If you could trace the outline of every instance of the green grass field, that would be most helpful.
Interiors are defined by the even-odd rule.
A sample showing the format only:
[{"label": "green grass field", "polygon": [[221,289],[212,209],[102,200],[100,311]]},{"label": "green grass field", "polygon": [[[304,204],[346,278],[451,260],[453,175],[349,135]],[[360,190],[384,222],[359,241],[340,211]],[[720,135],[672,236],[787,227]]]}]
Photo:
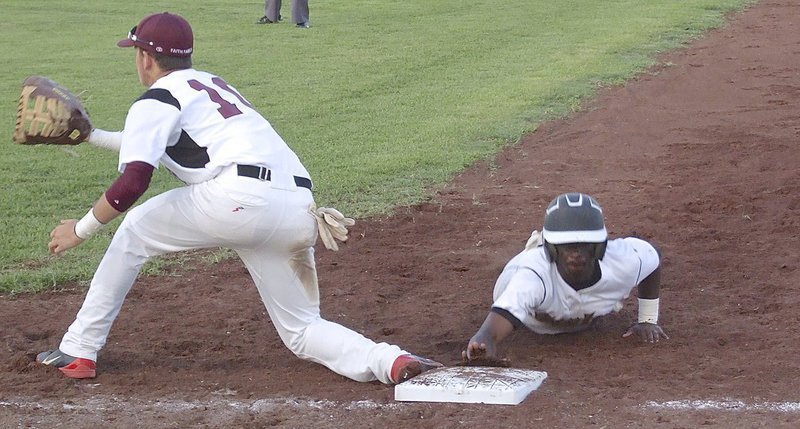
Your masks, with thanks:
[{"label": "green grass field", "polygon": [[[392,207],[421,201],[467,166],[516,141],[544,120],[572,113],[601,86],[620,84],[653,64],[658,53],[671,49],[724,22],[725,13],[747,6],[748,0],[678,0],[644,1],[445,0],[311,2],[312,29],[297,29],[287,21],[274,25],[254,25],[263,12],[263,1],[188,0],[126,3],[94,0],[53,2],[4,0],[0,22],[0,44],[5,60],[0,66],[0,117],[6,118],[6,127],[0,127],[0,176],[3,186],[0,202],[0,234],[5,241],[0,250],[0,293],[29,292],[74,282],[85,283],[91,276],[118,222],[61,258],[47,253],[48,234],[60,219],[81,217],[116,177],[116,154],[87,145],[72,148],[16,146],[11,140],[21,81],[29,75],[45,75],[81,94],[97,127],[113,130],[121,129],[129,105],[145,90],[138,83],[132,52],[114,45],[146,14],[167,10],[181,14],[192,23],[195,33],[195,67],[221,75],[254,103],[305,162],[314,180],[318,204],[335,206],[351,216],[362,217],[387,213]],[[161,169],[145,198],[181,184]],[[166,261],[155,261],[146,268],[153,273]]]}]

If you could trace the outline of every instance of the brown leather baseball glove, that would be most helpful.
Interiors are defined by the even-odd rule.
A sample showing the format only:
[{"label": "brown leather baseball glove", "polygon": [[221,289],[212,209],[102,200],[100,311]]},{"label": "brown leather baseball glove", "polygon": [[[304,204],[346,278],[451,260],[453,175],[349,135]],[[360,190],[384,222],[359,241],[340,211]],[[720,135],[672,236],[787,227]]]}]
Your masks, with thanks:
[{"label": "brown leather baseball glove", "polygon": [[24,80],[19,101],[16,124],[13,139],[16,143],[28,145],[44,144],[55,145],[76,145],[86,140],[91,133],[93,127],[88,113],[80,100],[67,89],[55,82],[45,77],[39,76],[31,76]]}]

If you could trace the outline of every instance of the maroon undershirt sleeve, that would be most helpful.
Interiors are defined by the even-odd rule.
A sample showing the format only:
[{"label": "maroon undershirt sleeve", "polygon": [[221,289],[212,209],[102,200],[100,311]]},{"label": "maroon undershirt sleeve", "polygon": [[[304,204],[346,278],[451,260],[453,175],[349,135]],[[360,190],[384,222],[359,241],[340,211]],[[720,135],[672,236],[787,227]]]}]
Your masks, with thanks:
[{"label": "maroon undershirt sleeve", "polygon": [[145,192],[148,188],[152,177],[153,171],[155,167],[145,162],[139,161],[136,161],[126,164],[124,171],[105,193],[106,200],[115,209],[120,212],[124,212],[134,204]]}]

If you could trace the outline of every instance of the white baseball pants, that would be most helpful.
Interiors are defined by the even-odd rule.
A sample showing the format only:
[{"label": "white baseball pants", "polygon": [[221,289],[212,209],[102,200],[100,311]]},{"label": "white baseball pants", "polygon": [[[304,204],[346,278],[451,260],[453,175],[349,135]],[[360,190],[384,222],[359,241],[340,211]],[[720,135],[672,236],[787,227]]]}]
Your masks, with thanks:
[{"label": "white baseball pants", "polygon": [[273,182],[237,176],[230,167],[225,173],[212,180],[171,190],[152,198],[131,210],[120,225],[96,271],[81,309],[61,341],[60,350],[67,354],[96,361],[98,352],[105,344],[112,325],[143,264],[151,257],[167,253],[193,249],[223,247],[235,250],[249,271],[267,310],[284,344],[300,358],[319,363],[339,374],[357,381],[379,381],[390,384],[390,370],[395,359],[406,352],[394,345],[375,342],[354,331],[321,318],[313,246],[317,238],[317,220],[307,211],[314,201],[310,190],[296,187],[291,180],[276,180],[279,173],[273,173]]}]

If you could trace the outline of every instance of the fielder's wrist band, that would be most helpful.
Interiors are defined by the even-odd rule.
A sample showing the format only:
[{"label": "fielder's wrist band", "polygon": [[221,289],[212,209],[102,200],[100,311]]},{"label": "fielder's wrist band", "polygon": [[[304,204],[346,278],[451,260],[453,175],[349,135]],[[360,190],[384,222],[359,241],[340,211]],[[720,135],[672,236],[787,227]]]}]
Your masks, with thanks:
[{"label": "fielder's wrist band", "polygon": [[645,299],[639,298],[638,301],[639,308],[638,309],[638,323],[646,323],[657,324],[658,320],[659,308],[659,299]]},{"label": "fielder's wrist band", "polygon": [[93,209],[90,209],[86,215],[76,223],[74,231],[77,236],[83,240],[86,240],[94,234],[104,226],[93,214]]}]

